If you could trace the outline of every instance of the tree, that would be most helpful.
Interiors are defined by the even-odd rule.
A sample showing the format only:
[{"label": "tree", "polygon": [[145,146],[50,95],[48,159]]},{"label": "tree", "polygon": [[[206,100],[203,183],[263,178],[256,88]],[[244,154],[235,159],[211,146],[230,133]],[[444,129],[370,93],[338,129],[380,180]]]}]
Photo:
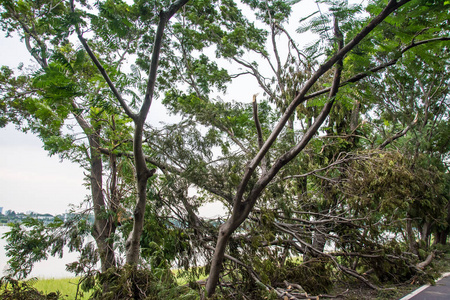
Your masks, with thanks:
[{"label": "tree", "polygon": [[[84,38],[78,22],[75,26],[77,35],[79,40],[108,85],[111,91],[128,117],[133,120],[134,124],[133,150],[135,166],[137,190],[137,199],[134,211],[134,226],[128,238],[126,247],[127,251],[126,260],[128,264],[137,264],[139,259],[140,251],[140,240],[142,233],[144,222],[145,207],[147,198],[147,180],[155,173],[155,169],[150,170],[147,166],[143,151],[142,141],[143,129],[146,118],[152,102],[156,81],[157,71],[160,53],[163,41],[164,30],[169,20],[189,0],[179,0],[170,5],[167,9],[162,9],[159,14],[159,20],[154,39],[148,78],[145,90],[145,94],[138,113],[132,112],[106,71],[91,49],[85,38]],[[72,14],[76,14],[73,0],[70,2]]]},{"label": "tree", "polygon": [[[165,25],[171,17],[186,1],[176,2],[158,16],[154,16],[159,22],[156,34],[149,77],[145,97],[140,112],[136,114],[132,113],[119,91],[108,75],[110,70],[106,70],[83,36],[80,24],[82,16],[88,16],[84,11],[76,11],[72,0],[69,7],[62,3],[47,2],[43,3],[15,3],[4,1],[3,6],[4,31],[11,32],[15,30],[22,32],[28,49],[45,73],[33,83],[43,90],[45,84],[56,77],[64,82],[52,82],[44,97],[60,100],[71,100],[71,107],[63,106],[67,103],[54,103],[62,112],[59,120],[52,120],[49,107],[42,108],[41,99],[33,99],[36,107],[30,108],[30,103],[20,103],[24,96],[37,91],[28,85],[20,95],[16,91],[19,84],[27,84],[25,77],[13,78],[10,69],[4,69],[5,77],[5,99],[9,108],[14,108],[20,112],[14,116],[20,116],[21,109],[30,124],[36,124],[33,130],[38,132],[47,143],[53,143],[57,151],[67,150],[70,139],[63,140],[55,138],[55,130],[58,130],[70,110],[87,137],[90,151],[88,155],[90,162],[92,199],[94,211],[96,216],[93,233],[97,241],[103,263],[103,271],[115,265],[114,252],[111,238],[115,231],[115,215],[119,207],[119,200],[114,197],[115,191],[111,191],[110,209],[106,209],[103,191],[102,160],[99,150],[102,127],[99,117],[105,113],[105,107],[86,110],[93,116],[91,124],[83,118],[81,109],[74,100],[80,96],[80,88],[86,81],[77,80],[82,73],[85,62],[84,52],[78,51],[71,62],[64,51],[71,55],[71,45],[66,38],[70,35],[59,26],[74,26],[79,39],[93,63],[97,68],[118,101],[135,125],[134,154],[137,180],[138,200],[134,215],[135,226],[127,243],[127,262],[137,264],[139,256],[139,241],[142,230],[145,207],[147,181],[154,172],[147,169],[142,152],[142,129],[152,100],[160,49]],[[102,5],[104,15],[92,18],[99,37],[105,29],[99,22],[102,17],[112,20],[120,11],[112,11],[120,7],[107,7],[113,4],[107,2]],[[128,47],[136,47],[131,44],[132,35],[123,35],[116,38],[127,40],[123,55],[129,51]],[[116,56],[108,54],[102,59],[119,67],[123,63],[110,61]],[[53,130],[44,135],[45,127],[49,121],[56,122]],[[98,102],[100,94],[87,94],[88,100]],[[8,120],[24,121],[19,117],[15,118],[9,113]],[[115,160],[114,153],[111,157],[111,165],[114,170]],[[50,42],[60,48],[53,49],[46,42]],[[105,101],[103,104],[113,108],[112,113],[116,109]],[[112,51],[119,51],[122,47],[114,47]],[[49,58],[54,63],[49,65]],[[113,170],[112,177],[117,177]],[[111,124],[116,125],[113,118]],[[43,115],[43,121],[38,118]],[[115,24],[109,23],[110,28]]]},{"label": "tree", "polygon": [[[106,160],[100,155],[99,146],[110,147],[117,150],[129,148],[123,141],[130,138],[130,119],[119,116],[119,108],[111,103],[108,87],[98,75],[95,68],[84,51],[75,48],[68,40],[69,33],[61,29],[72,23],[69,7],[62,3],[52,1],[15,3],[6,0],[3,4],[2,24],[7,32],[16,32],[24,39],[28,49],[38,63],[38,70],[25,75],[14,77],[12,70],[4,67],[2,71],[2,98],[4,110],[3,118],[39,135],[50,154],[60,154],[62,158],[68,158],[86,168],[89,173],[88,179],[91,192],[91,197],[95,218],[92,233],[97,243],[103,272],[116,265],[114,239],[115,233],[124,201],[120,196],[120,192],[126,187],[117,169],[120,164],[113,152]],[[113,69],[121,66],[123,62],[114,60],[120,48],[102,48],[98,45],[100,51],[109,54],[103,58]],[[72,133],[73,124],[68,119],[71,114],[78,125],[75,130],[81,130],[86,140],[80,139],[76,132]],[[104,171],[109,172],[109,176],[105,176]],[[108,184],[107,191],[104,184]]]},{"label": "tree", "polygon": [[[338,189],[336,184],[371,164],[356,167],[352,164],[358,159],[377,161],[377,156],[356,151],[373,147],[361,136],[378,133],[358,124],[365,107],[355,87],[358,82],[395,64],[411,50],[448,41],[448,26],[445,11],[447,4],[422,1],[379,1],[368,6],[364,16],[358,14],[363,8],[338,2],[326,3],[330,13],[317,12],[306,18],[300,32],[311,30],[319,35],[320,41],[301,51],[294,37],[284,28],[291,15],[293,4],[281,1],[242,1],[256,13],[252,23],[233,0],[218,1],[177,1],[170,5],[164,1],[155,3],[159,16],[144,2],[137,1],[133,6],[116,0],[99,3],[100,13],[96,15],[86,12],[90,7],[85,3],[77,10],[72,0],[68,15],[69,33],[74,32],[97,71],[91,71],[99,85],[109,89],[103,103],[115,109],[101,111],[107,116],[120,106],[124,120],[132,120],[134,126],[133,153],[129,152],[125,142],[113,138],[108,148],[95,144],[92,150],[111,156],[110,169],[114,170],[114,160],[133,157],[136,177],[137,203],[134,210],[133,228],[127,242],[127,263],[134,265],[138,263],[140,243],[151,244],[162,240],[157,236],[141,239],[144,226],[145,203],[149,195],[160,206],[172,211],[183,225],[170,231],[187,233],[191,239],[180,246],[185,249],[206,248],[213,253],[206,288],[207,297],[213,295],[226,260],[240,267],[242,272],[236,276],[254,283],[262,290],[271,291],[274,284],[266,274],[278,263],[280,268],[287,266],[287,274],[273,272],[278,277],[295,278],[295,267],[286,262],[290,253],[309,255],[311,264],[326,277],[331,275],[327,266],[332,264],[343,273],[357,278],[373,288],[379,288],[355,270],[359,259],[382,259],[376,252],[394,248],[380,242],[380,235],[361,229],[383,215],[370,216],[372,209],[363,211],[357,206],[343,200],[346,186]],[[251,74],[261,87],[263,101],[258,103],[256,94],[251,105],[222,100],[215,94],[224,93],[230,80]],[[181,122],[161,128],[144,126],[153,97],[159,93],[167,107],[184,118]],[[202,201],[219,200],[228,206],[230,216],[225,222],[207,222],[197,216],[195,211]],[[128,54],[137,54],[136,63],[128,77],[118,69]],[[333,241],[344,253],[326,254],[324,250],[327,240]],[[158,184],[155,193],[148,193],[147,181],[152,175]],[[241,69],[236,75],[224,67],[229,61]],[[259,56],[271,73],[267,76],[256,60],[251,59]],[[287,54],[282,54],[280,43],[281,36],[288,43]],[[419,11],[421,22],[412,23],[408,16]],[[409,174],[403,164],[398,164],[399,174]],[[152,215],[146,228],[156,228]],[[197,196],[188,195],[192,185],[197,189]],[[365,245],[370,245],[369,253],[358,252]],[[395,261],[411,261],[392,254]],[[384,139],[393,141],[399,137],[385,135]],[[141,77],[141,69],[148,73],[147,80]],[[382,73],[380,80],[389,77],[390,73]],[[90,28],[92,37],[82,31]],[[262,254],[261,258],[243,253]],[[98,120],[102,114],[94,110]],[[163,40],[164,32],[171,33]],[[42,54],[48,48],[40,47]],[[188,261],[196,260],[188,255]]]},{"label": "tree", "polygon": [[[368,97],[376,97],[377,108],[375,113],[380,113],[374,122],[381,130],[373,139],[382,140],[377,148],[382,149],[395,146],[410,158],[410,168],[412,172],[420,174],[431,185],[420,190],[431,192],[429,196],[423,195],[413,202],[408,213],[409,218],[408,228],[411,251],[417,252],[416,239],[412,232],[413,223],[419,222],[416,226],[424,242],[428,247],[430,236],[434,226],[442,226],[442,221],[438,216],[446,210],[445,206],[448,200],[446,194],[444,185],[446,168],[444,163],[448,150],[439,140],[446,137],[446,133],[439,131],[446,122],[448,112],[446,108],[448,100],[448,78],[445,74],[448,63],[441,63],[448,60],[448,55],[444,49],[432,47],[426,49],[417,49],[405,55],[401,65],[391,68],[386,72],[387,78],[382,80],[375,78],[363,85],[365,90],[364,94]],[[443,60],[438,63],[431,57],[438,56]],[[402,137],[401,143],[395,141]]]},{"label": "tree", "polygon": [[[346,28],[345,45],[338,49],[321,44],[316,45],[324,47],[326,59],[317,69],[312,71],[308,67],[302,74],[306,79],[301,89],[297,93],[283,94],[282,66],[275,50],[275,57],[279,67],[273,67],[274,73],[275,91],[280,91],[282,96],[290,100],[285,107],[284,112],[264,142],[260,144],[256,155],[249,151],[249,159],[236,190],[232,195],[232,206],[230,218],[221,225],[206,289],[209,296],[213,294],[217,283],[225,254],[226,246],[232,234],[247,218],[267,185],[272,182],[281,169],[301,153],[311,140],[330,113],[340,85],[340,71],[336,71],[334,78],[327,77],[331,68],[353,50],[357,52],[360,48],[369,47],[372,41],[381,41],[379,37],[387,38],[388,34],[384,30],[382,21],[395,11],[405,5],[394,17],[390,17],[389,22],[397,22],[410,11],[420,6],[422,11],[432,12],[430,7],[407,1],[391,1],[385,6],[371,6],[369,11],[373,13],[372,19],[366,23],[356,23],[350,20],[341,27]],[[329,92],[329,97],[324,102],[322,110],[311,119],[308,129],[295,145],[284,153],[269,159],[268,154],[273,145],[293,116],[300,104],[308,99]],[[257,71],[255,63],[247,63],[241,59],[245,51],[260,53],[267,58],[267,53],[244,39],[237,41],[236,46],[224,42],[233,40],[238,29],[230,26],[229,32],[217,29],[211,39],[217,43],[217,55],[233,59],[246,68],[247,72],[254,75],[266,93],[273,99],[278,99],[264,83],[264,77]],[[402,49],[400,43],[395,42],[386,50],[385,45],[377,46],[373,45],[371,51],[384,56],[386,60],[378,65],[374,64],[373,56],[369,56],[369,63],[365,63],[366,68],[363,72],[355,75],[355,71],[360,73],[362,69],[344,68],[349,73],[347,80],[342,80],[343,84],[357,81],[398,61],[399,57],[410,49],[424,43],[449,39],[445,37],[436,37],[417,42],[414,35],[421,31],[405,33],[412,42]],[[189,95],[181,93],[169,94],[169,99],[176,110],[190,116],[190,109],[200,122],[206,122],[217,128],[216,120],[203,121],[205,113],[199,114],[197,107],[207,107],[209,102],[206,91],[193,87],[193,93]],[[254,8],[260,8],[262,12],[258,16],[271,25],[272,36],[284,31],[274,16],[287,16],[290,11],[289,6],[277,3],[272,5],[259,7],[256,2],[248,2]],[[193,29],[203,32],[204,28],[221,28],[210,20],[194,19],[199,25],[188,27],[186,35],[195,36]],[[335,18],[335,40],[339,40],[340,33],[339,26],[348,10],[334,5],[333,10]],[[333,82],[332,87],[307,94],[315,83],[321,79],[325,82]],[[314,24],[323,37],[329,33],[327,23],[319,18]],[[187,67],[185,73],[181,75],[189,84],[195,74]],[[237,139],[236,133],[229,129],[224,131],[232,141]],[[237,146],[246,152],[239,142],[235,142]],[[258,140],[264,140],[259,130]],[[194,61],[188,55],[185,61]],[[194,80],[193,85],[203,86]],[[325,29],[318,28],[322,22]],[[266,161],[271,161],[273,165],[267,165]],[[232,16],[239,19],[239,13]],[[335,49],[335,54],[331,54],[331,49]],[[255,125],[259,126],[255,116]],[[371,38],[364,39],[367,35]]]}]

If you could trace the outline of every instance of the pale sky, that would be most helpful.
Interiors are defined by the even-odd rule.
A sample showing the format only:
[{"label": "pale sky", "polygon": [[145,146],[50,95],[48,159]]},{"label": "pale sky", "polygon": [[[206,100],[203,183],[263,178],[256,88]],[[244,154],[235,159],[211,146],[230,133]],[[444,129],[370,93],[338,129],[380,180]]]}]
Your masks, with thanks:
[{"label": "pale sky", "polygon": [[17,131],[12,125],[5,128],[0,129],[0,207],[4,207],[4,212],[9,209],[19,212],[33,211],[41,213],[49,213],[53,214],[64,213],[69,203],[76,204],[82,201],[87,191],[83,184],[83,171],[78,166],[67,161],[61,162],[57,156],[49,157],[46,151],[41,148],[42,142],[35,136]]},{"label": "pale sky", "polygon": [[[84,198],[87,192],[83,185],[83,171],[76,165],[66,161],[61,162],[57,156],[49,157],[47,153],[42,147],[42,142],[35,136],[17,131],[14,126],[9,125],[0,129],[0,207],[3,207],[3,212],[10,209],[19,212],[33,211],[41,213],[49,213],[54,214],[63,213],[67,210],[70,203],[79,204]],[[24,45],[16,38],[5,39],[3,32],[0,37],[0,65],[6,65],[15,68],[21,61],[26,66],[32,63],[31,58]]]}]

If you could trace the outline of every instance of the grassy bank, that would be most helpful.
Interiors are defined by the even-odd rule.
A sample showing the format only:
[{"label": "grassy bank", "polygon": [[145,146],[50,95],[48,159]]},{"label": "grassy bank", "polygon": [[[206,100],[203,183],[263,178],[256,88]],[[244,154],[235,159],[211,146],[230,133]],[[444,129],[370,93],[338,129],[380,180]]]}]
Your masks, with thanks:
[{"label": "grassy bank", "polygon": [[[68,299],[74,299],[77,291],[77,285],[80,278],[62,278],[60,279],[39,279],[34,282],[33,281],[33,285],[37,290],[46,294],[53,292],[60,291],[61,295]],[[84,300],[89,298],[90,293],[84,293],[83,297],[79,297],[76,299],[80,299]],[[81,288],[80,291],[81,293]]]}]

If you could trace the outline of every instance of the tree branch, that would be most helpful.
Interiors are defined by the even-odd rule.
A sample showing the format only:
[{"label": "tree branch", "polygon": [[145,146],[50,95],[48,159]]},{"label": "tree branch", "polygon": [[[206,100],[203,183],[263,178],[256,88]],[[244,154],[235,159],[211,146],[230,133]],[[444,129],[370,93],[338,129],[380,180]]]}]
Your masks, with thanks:
[{"label": "tree branch", "polygon": [[186,4],[190,0],[177,0],[165,11],[160,11],[160,17],[154,41],[148,79],[147,84],[146,91],[143,103],[139,112],[138,118],[140,123],[144,123],[151,105],[152,100],[156,83],[157,71],[162,43],[164,32],[165,27],[170,19],[182,6]]},{"label": "tree branch", "polygon": [[[153,159],[145,155],[145,161],[157,167],[164,172],[166,170],[171,173],[187,179],[192,183],[201,188],[210,192],[215,195],[220,197],[224,199],[225,201],[230,202],[232,201],[232,196],[210,186],[205,183],[205,181],[194,181],[187,178],[183,176],[183,170],[173,166]],[[135,154],[128,152],[116,152],[116,157],[122,157],[133,158]],[[99,147],[98,149],[101,153],[106,155],[110,155],[112,151],[108,149]]]},{"label": "tree branch", "polygon": [[253,95],[253,103],[252,101],[253,109],[253,116],[257,133],[258,145],[260,149],[263,145],[263,139],[261,125],[259,121],[258,112],[258,110],[256,98],[258,94],[254,94],[256,95]]},{"label": "tree branch", "polygon": [[[276,175],[280,169],[288,163],[302,151],[313,137],[328,116],[334,103],[336,95],[339,89],[339,87],[342,69],[342,60],[338,60],[336,67],[332,85],[329,96],[329,102],[327,102],[312,126],[307,131],[302,138],[299,143],[277,159],[269,171],[259,179],[250,193],[246,200],[248,204],[245,209],[245,213],[238,218],[242,222],[250,212],[256,201],[262,191]],[[341,49],[343,45],[343,39],[338,27],[337,21],[335,21],[335,32],[338,43],[338,49]],[[239,206],[235,205],[233,208],[233,214],[238,212]]]},{"label": "tree branch", "polygon": [[[410,1],[411,0],[403,0],[398,2],[394,0],[391,0],[385,8],[345,46],[318,68],[318,69],[305,84],[302,89],[287,108],[285,112],[266,141],[263,146],[251,162],[247,165],[245,173],[237,189],[237,192],[235,198],[235,204],[241,202],[246,187],[257,166],[261,161],[277,138],[292,115],[295,111],[297,106],[306,100],[305,95],[321,76],[331,68],[335,63],[339,61],[361,41],[365,37],[380,23],[396,9]],[[291,152],[301,151],[306,144],[315,132],[314,130],[309,130],[300,144]],[[331,109],[330,101],[319,117],[324,119],[319,123],[315,122],[320,126],[326,116],[328,115],[327,110]],[[309,129],[314,129],[314,125]],[[273,170],[277,172],[279,168]],[[282,161],[287,158],[281,158]],[[334,89],[338,88],[333,85]]]},{"label": "tree branch", "polygon": [[[30,29],[28,25],[21,19],[19,14],[15,11],[14,7],[7,5],[8,8],[15,19],[21,26],[25,33],[25,44],[30,54],[32,55],[42,68],[47,68],[48,66],[46,54],[47,48],[44,42],[39,38],[34,30]],[[33,49],[30,43],[30,36],[34,39],[41,49],[41,56],[38,56],[36,52]]]},{"label": "tree branch", "polygon": [[319,255],[325,257],[329,258],[339,269],[348,275],[349,275],[358,279],[374,290],[379,290],[381,289],[377,286],[373,284],[368,280],[356,272],[338,263],[336,259],[331,255],[318,250],[310,244],[304,241],[293,231],[283,227],[275,223],[274,222],[274,226],[278,228],[280,230],[291,235],[299,242],[305,247],[309,249]]},{"label": "tree branch", "polygon": [[256,79],[261,88],[268,94],[270,98],[275,99],[276,99],[276,97],[270,89],[262,80],[263,76],[259,73],[257,69],[249,63],[235,57],[231,58],[238,63],[242,65],[251,70],[254,73],[251,73]]},{"label": "tree branch", "polygon": [[405,128],[401,131],[395,134],[395,135],[388,138],[381,144],[378,147],[379,151],[380,150],[384,149],[387,145],[391,143],[395,140],[403,136],[417,123],[418,119],[418,113],[417,113],[414,120]]},{"label": "tree branch", "polygon": [[[384,69],[397,63],[397,61],[401,58],[404,53],[413,48],[422,45],[433,42],[445,41],[449,41],[450,37],[439,37],[437,38],[429,39],[417,42],[413,42],[409,45],[400,50],[400,52],[398,56],[390,61],[373,68],[369,69],[368,71],[359,73],[347,80],[342,82],[340,86],[344,86],[348,84],[357,82],[367,77],[372,75],[372,74]],[[326,93],[330,91],[330,88],[326,88],[310,94],[309,94],[304,97],[304,101],[321,95]]]},{"label": "tree branch", "polygon": [[[80,29],[79,24],[76,24],[75,27],[77,36],[83,47],[107,83],[110,89],[128,116],[135,121],[137,120],[137,114],[133,113],[126,103],[121,94],[117,89],[112,81],[109,77],[106,71],[91,49],[87,42],[84,38]],[[75,13],[74,0],[70,0],[71,13]]]},{"label": "tree branch", "polygon": [[[257,133],[257,137],[259,150],[262,147],[264,142],[262,132],[261,125],[259,121],[258,112],[258,108],[256,98],[258,94],[254,94],[256,95],[253,95],[253,100],[252,104],[253,108],[253,116]],[[262,163],[262,172],[264,175],[267,171],[267,163],[265,159],[265,157]]]}]

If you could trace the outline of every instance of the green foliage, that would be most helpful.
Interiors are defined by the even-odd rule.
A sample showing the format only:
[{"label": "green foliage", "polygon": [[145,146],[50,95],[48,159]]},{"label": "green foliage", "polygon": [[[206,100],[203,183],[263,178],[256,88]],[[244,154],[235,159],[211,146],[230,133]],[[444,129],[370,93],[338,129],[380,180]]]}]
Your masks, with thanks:
[{"label": "green foliage", "polygon": [[[52,222],[46,225],[40,220],[29,217],[25,219],[20,223],[9,224],[11,230],[3,234],[8,244],[5,246],[6,254],[9,258],[8,262],[9,266],[8,272],[12,275],[21,278],[25,278],[31,271],[35,262],[47,259],[48,255],[57,256],[62,257],[64,245],[68,245],[69,251],[81,251],[85,248],[84,239],[90,232],[90,226],[85,218],[81,214],[65,222],[57,218]],[[98,258],[94,256],[91,262],[94,266]],[[85,255],[85,264],[88,259]]]},{"label": "green foliage", "polygon": [[262,277],[263,282],[270,284],[272,286],[280,285],[285,282],[299,284],[308,294],[315,295],[329,293],[333,286],[333,278],[335,271],[335,269],[331,261],[325,258],[318,258],[316,259],[312,259],[307,262],[303,262],[299,263],[288,260],[282,265],[280,266],[278,261],[269,259],[263,260],[255,264],[255,268]]},{"label": "green foliage", "polygon": [[398,152],[391,151],[389,152],[378,152],[369,153],[369,159],[362,159],[354,163],[352,168],[348,170],[347,181],[344,185],[344,189],[349,188],[349,194],[357,195],[350,191],[358,191],[358,197],[352,199],[349,203],[357,209],[370,209],[377,210],[383,213],[394,212],[407,209],[411,206],[415,206],[420,211],[422,215],[432,214],[436,219],[444,215],[439,216],[439,209],[433,205],[442,205],[434,201],[439,192],[443,183],[439,180],[440,176],[439,172],[431,167],[430,169],[422,169],[418,167],[411,169],[408,165],[404,157]]},{"label": "green foliage", "polygon": [[[256,131],[252,114],[252,105],[235,102],[211,101],[194,94],[189,95],[182,93],[180,94],[175,91],[166,92],[164,102],[172,113],[178,113],[189,118],[192,118],[200,124],[214,128],[223,134],[231,132],[233,137],[255,141],[253,137],[256,135]],[[272,113],[270,106],[265,102],[259,103],[259,120],[262,125],[263,130],[267,131]],[[222,144],[223,150],[226,144]]]},{"label": "green foliage", "polygon": [[[150,269],[169,269],[177,258],[181,260],[184,254],[189,251],[189,241],[187,236],[184,232],[184,228],[177,227],[182,225],[174,220],[175,224],[158,216],[155,212],[149,212],[147,215],[146,222],[144,226],[144,233],[141,239],[141,254],[143,258],[149,262]],[[186,265],[183,267],[187,268],[190,266]]]},{"label": "green foliage", "polygon": [[2,277],[0,280],[0,295],[1,299],[8,300],[39,300],[52,299],[50,300],[64,299],[59,292],[51,292],[47,294],[41,293],[36,289],[33,286],[35,279],[30,280],[26,281],[19,281],[10,277]]},{"label": "green foliage", "polygon": [[324,258],[319,259],[313,259],[299,265],[293,263],[287,262],[285,267],[286,269],[280,272],[285,272],[285,280],[289,282],[296,282],[300,283],[307,293],[314,295],[324,293],[328,293],[332,287],[333,283],[332,279],[333,277],[334,269],[330,261]]}]

